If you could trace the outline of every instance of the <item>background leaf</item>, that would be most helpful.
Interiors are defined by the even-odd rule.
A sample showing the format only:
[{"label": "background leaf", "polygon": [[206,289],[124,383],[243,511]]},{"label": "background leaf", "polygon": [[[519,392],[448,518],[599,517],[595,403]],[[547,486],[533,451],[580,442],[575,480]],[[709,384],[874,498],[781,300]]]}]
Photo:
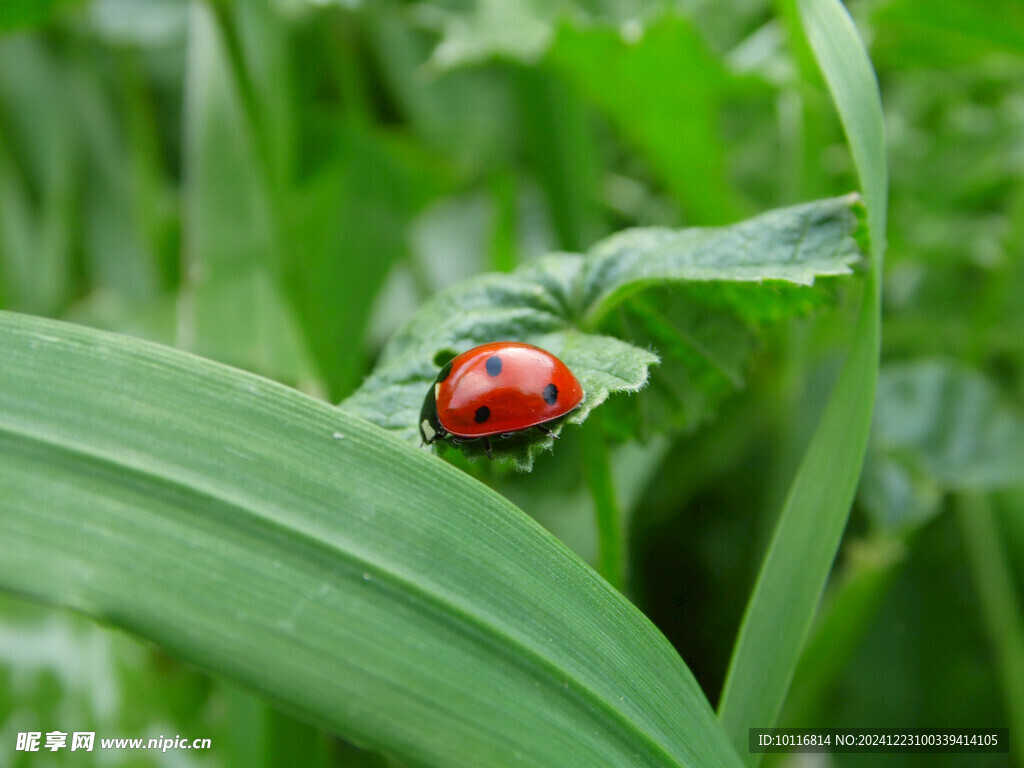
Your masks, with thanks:
[{"label": "background leaf", "polygon": [[737,765],[693,677],[672,649],[635,608],[521,512],[462,473],[337,410],[273,383],[155,345],[62,324],[0,313],[0,350],[8,364],[0,381],[0,477],[4,556],[0,560],[3,588],[79,610],[157,641],[185,659],[209,665],[360,743],[417,765],[485,764],[492,765]]},{"label": "background leaf", "polygon": [[[472,0],[463,4],[451,4],[443,2],[425,2],[420,4],[419,13],[423,22],[439,29],[442,37],[431,57],[431,63],[438,67],[453,67],[481,61],[494,56],[506,56],[526,61],[536,60],[550,45],[555,23],[566,16],[595,21],[640,24],[641,11],[652,12],[634,0],[615,0],[601,3],[579,2],[551,4],[534,0]],[[662,3],[647,4],[658,8]]]},{"label": "background leaf", "polygon": [[1024,420],[1017,411],[1001,401],[991,383],[985,377],[961,365],[941,360],[925,360],[884,366],[879,378],[878,397],[868,458],[860,497],[877,527],[896,530],[921,525],[937,512],[943,496],[949,493],[999,489],[1024,484],[1019,470],[1024,464],[1024,445],[1019,438],[1024,431]]},{"label": "background leaf", "polygon": [[[69,271],[73,246],[70,224],[78,204],[76,185],[79,175],[76,167],[80,148],[73,131],[70,89],[59,61],[37,40],[18,39],[0,48],[0,95],[8,105],[9,113],[0,136],[0,234],[6,256],[2,276],[9,304],[25,311],[51,312],[67,300],[71,291]],[[38,143],[34,137],[42,135],[44,140]]]},{"label": "background leaf", "polygon": [[69,4],[74,0],[8,0],[0,10],[0,31],[40,25],[48,19],[56,11],[59,6]]},{"label": "background leaf", "polygon": [[[752,83],[728,77],[721,61],[712,55],[692,21],[668,14],[642,25],[637,21],[619,27],[562,25],[546,60],[589,97],[649,160],[663,185],[672,191],[687,221],[708,224],[724,224],[750,214],[750,207],[730,183],[725,167],[720,125],[723,102],[740,93],[752,99],[756,91]],[[650,78],[643,74],[653,71],[664,72],[664,77]]]},{"label": "background leaf", "polygon": [[822,706],[822,700],[841,684],[841,673],[861,649],[878,613],[887,613],[886,594],[905,570],[914,570],[911,549],[953,497],[956,516],[963,532],[975,593],[963,597],[980,607],[996,657],[1010,723],[1018,723],[1024,708],[1024,695],[1018,672],[1024,662],[1024,628],[1019,620],[1020,609],[997,515],[983,492],[1022,486],[1019,467],[1024,465],[1024,446],[1019,438],[1024,427],[1020,410],[1001,397],[992,382],[978,372],[952,360],[930,359],[886,365],[880,371],[872,435],[859,494],[872,528],[852,545],[841,575],[826,599],[793,679],[794,694],[787,702],[784,723],[808,722]]},{"label": "background leaf", "polygon": [[219,16],[213,7],[193,2],[188,15],[190,42],[186,78],[184,129],[189,172],[186,181],[184,248],[187,286],[179,306],[178,344],[195,352],[296,383],[309,383],[314,377],[308,349],[294,313],[275,278],[284,235],[266,137],[247,114],[255,109],[251,87],[240,81],[241,54],[223,11]]},{"label": "background leaf", "polygon": [[919,7],[905,0],[897,0],[878,7],[873,20],[885,31],[878,43],[882,56],[896,56],[909,66],[920,67],[931,66],[948,67],[983,58],[996,49],[1018,54],[1024,53],[1024,15],[1011,0],[997,0],[980,7],[966,0],[954,0],[950,2]]},{"label": "background leaf", "polygon": [[[282,279],[333,399],[350,393],[356,386],[368,351],[352,340],[365,331],[374,302],[389,270],[405,251],[405,233],[413,217],[413,212],[441,186],[440,174],[409,146],[373,135],[355,125],[340,129],[334,138],[337,155],[327,162],[327,167],[297,192],[288,226],[289,245]],[[338,253],[348,254],[348,259],[337,259]]]}]

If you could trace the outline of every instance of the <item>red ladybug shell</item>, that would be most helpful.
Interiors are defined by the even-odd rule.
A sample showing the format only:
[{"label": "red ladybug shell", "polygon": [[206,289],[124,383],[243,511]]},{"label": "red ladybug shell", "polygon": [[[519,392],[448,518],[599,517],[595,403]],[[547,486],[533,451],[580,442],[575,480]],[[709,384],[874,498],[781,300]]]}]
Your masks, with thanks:
[{"label": "red ladybug shell", "polygon": [[435,384],[435,393],[437,418],[443,428],[458,438],[477,438],[524,430],[555,419],[574,409],[583,399],[583,389],[576,378],[564,363],[547,351],[527,344],[512,342],[495,342],[479,346],[460,355],[453,360],[448,375]]}]

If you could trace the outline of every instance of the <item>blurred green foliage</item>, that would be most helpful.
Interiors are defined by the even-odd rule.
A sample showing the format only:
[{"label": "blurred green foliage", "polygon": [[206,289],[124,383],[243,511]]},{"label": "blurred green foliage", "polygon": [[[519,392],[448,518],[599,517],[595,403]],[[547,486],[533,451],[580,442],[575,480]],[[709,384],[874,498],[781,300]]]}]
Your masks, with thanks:
[{"label": "blurred green foliage", "polygon": [[[58,3],[17,1],[0,9],[0,308],[57,317],[177,345],[339,401],[357,388],[391,332],[434,292],[484,270],[508,271],[551,249],[579,251],[625,226],[724,224],[771,207],[848,192],[856,185],[838,123],[808,52],[792,42],[796,15],[790,0],[704,3],[376,2],[121,0]],[[1018,2],[863,0],[849,3],[878,70],[889,138],[891,195],[883,353],[893,387],[886,386],[868,474],[817,629],[797,675],[783,725],[1022,725],[1020,618],[1024,584],[1024,474],[1005,467],[1024,436],[981,419],[1019,423],[1024,405],[1024,10]],[[771,332],[750,371],[728,372],[739,392],[705,426],[648,443],[624,443],[612,456],[621,501],[630,516],[631,595],[673,641],[715,702],[747,595],[782,496],[820,410],[849,322],[842,310]],[[105,735],[177,734],[212,737],[216,749],[188,761],[196,765],[384,764],[131,640],[78,619],[4,600],[0,630],[0,763],[32,764],[9,747],[18,730],[86,725]],[[596,560],[592,514],[580,468],[580,437],[570,431],[530,477],[475,465],[470,469],[533,513],[585,558]],[[941,461],[1001,480],[981,488],[936,465]],[[162,758],[122,752],[117,765],[163,765]],[[868,765],[868,756],[842,755],[830,765]],[[929,765],[963,765],[961,756],[930,756]],[[86,765],[66,751],[53,759]]]}]

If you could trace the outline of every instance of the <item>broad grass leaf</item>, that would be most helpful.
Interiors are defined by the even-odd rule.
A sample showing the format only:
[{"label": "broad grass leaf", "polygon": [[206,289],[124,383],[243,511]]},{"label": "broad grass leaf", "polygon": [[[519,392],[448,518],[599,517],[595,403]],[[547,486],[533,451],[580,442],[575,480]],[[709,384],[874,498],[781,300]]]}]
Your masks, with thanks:
[{"label": "broad grass leaf", "polygon": [[177,656],[249,687],[346,739],[414,766],[720,766],[739,764],[698,685],[671,645],[638,610],[529,517],[475,480],[355,417],[279,384],[159,345],[57,322],[0,313],[0,587],[52,604],[67,606],[156,642]]}]

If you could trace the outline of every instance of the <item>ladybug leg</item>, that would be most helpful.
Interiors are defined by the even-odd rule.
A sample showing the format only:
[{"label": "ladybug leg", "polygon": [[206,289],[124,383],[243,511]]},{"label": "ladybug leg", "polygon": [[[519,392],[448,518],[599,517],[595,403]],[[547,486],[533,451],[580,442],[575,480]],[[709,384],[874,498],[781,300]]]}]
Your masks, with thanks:
[{"label": "ladybug leg", "polygon": [[535,425],[536,430],[537,429],[547,436],[551,437],[554,439],[559,439],[559,436],[555,434],[549,429],[543,425]]},{"label": "ladybug leg", "polygon": [[483,443],[485,452],[489,459],[493,461],[493,456],[491,450],[491,446],[490,442],[489,437],[485,436],[483,439]]}]

